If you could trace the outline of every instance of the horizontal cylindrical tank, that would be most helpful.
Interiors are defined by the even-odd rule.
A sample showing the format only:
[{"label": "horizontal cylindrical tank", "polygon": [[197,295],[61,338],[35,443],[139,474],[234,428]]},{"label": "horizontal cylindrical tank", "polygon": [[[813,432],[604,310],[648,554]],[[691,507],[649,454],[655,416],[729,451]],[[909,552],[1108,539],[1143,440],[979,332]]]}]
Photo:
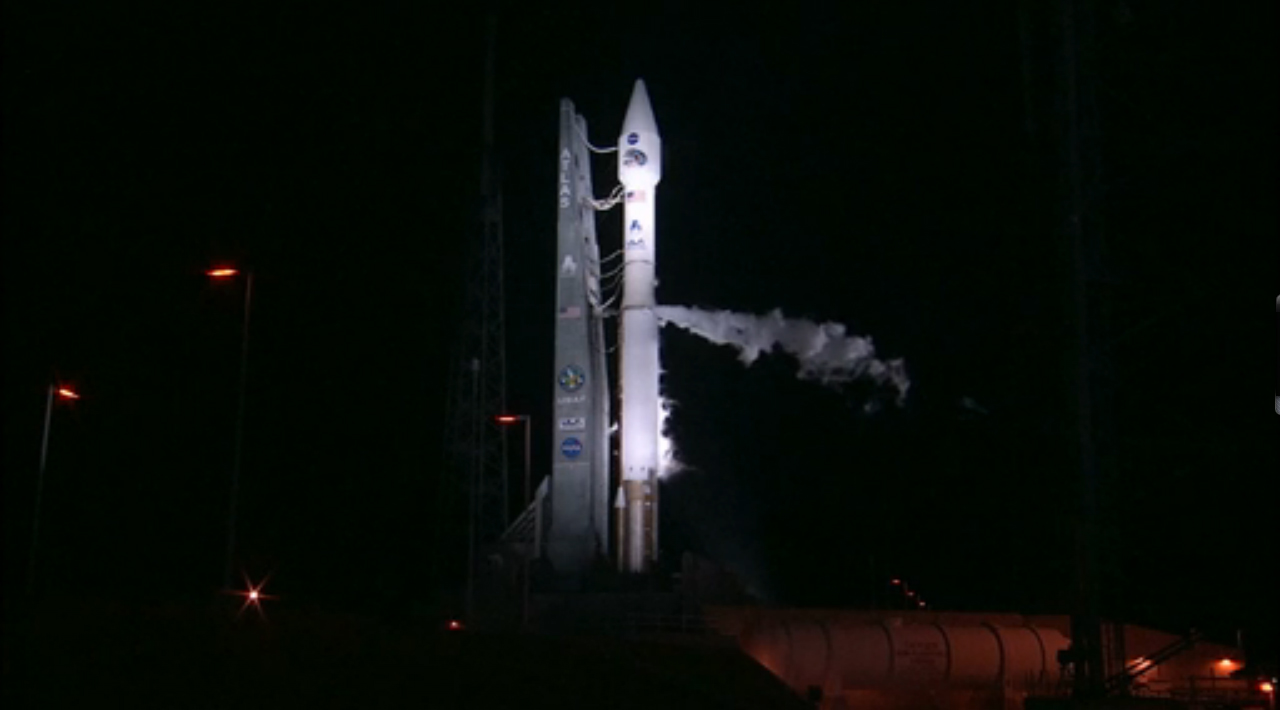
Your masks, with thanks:
[{"label": "horizontal cylindrical tank", "polygon": [[820,621],[766,621],[751,627],[742,637],[743,647],[750,655],[798,691],[814,686],[830,691],[896,684],[978,687],[1003,686],[1016,689],[1057,682],[1059,670],[1056,653],[1070,644],[1058,630],[1028,626],[905,624],[891,622],[843,624]]}]

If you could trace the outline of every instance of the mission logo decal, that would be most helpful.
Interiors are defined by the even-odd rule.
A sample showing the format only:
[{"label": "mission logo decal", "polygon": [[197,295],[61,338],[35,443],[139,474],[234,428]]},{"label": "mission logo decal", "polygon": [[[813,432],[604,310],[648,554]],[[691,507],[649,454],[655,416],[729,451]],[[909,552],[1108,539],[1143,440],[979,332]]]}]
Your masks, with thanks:
[{"label": "mission logo decal", "polygon": [[647,162],[647,156],[643,151],[636,149],[629,149],[623,153],[623,163],[624,167],[637,167],[644,166]]},{"label": "mission logo decal", "polygon": [[558,383],[561,389],[568,392],[574,392],[582,388],[586,380],[586,376],[582,369],[575,365],[566,365],[560,372],[558,376]]}]

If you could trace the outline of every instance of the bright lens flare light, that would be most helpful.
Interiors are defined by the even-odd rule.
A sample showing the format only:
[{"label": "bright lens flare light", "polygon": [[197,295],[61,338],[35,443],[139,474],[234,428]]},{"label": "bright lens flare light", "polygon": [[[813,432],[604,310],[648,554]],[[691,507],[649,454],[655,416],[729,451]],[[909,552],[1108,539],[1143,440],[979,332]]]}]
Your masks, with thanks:
[{"label": "bright lens flare light", "polygon": [[265,619],[265,614],[260,603],[264,600],[276,599],[276,595],[269,595],[262,592],[269,579],[269,575],[256,585],[250,580],[247,574],[244,574],[245,589],[231,592],[236,595],[244,598],[244,602],[237,613],[237,619],[247,609],[251,606]]},{"label": "bright lens flare light", "polygon": [[63,398],[68,399],[79,399],[80,395],[72,390],[64,387],[56,390],[58,395]]},{"label": "bright lens flare light", "polygon": [[226,278],[234,276],[239,273],[237,269],[224,267],[208,270],[205,275],[215,278]]},{"label": "bright lens flare light", "polygon": [[1274,687],[1272,683],[1264,681],[1259,685],[1259,689],[1264,693],[1270,694],[1274,691]]}]

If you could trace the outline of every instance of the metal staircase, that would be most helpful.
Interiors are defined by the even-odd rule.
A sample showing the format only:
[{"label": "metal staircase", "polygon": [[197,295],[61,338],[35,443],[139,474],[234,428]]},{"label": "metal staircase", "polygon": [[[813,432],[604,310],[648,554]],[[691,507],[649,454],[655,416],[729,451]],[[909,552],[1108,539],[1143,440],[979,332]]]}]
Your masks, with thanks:
[{"label": "metal staircase", "polygon": [[1193,629],[1188,634],[1147,656],[1139,660],[1128,663],[1123,670],[1107,678],[1104,687],[1107,695],[1115,695],[1127,693],[1135,680],[1161,664],[1191,648],[1201,639],[1201,634]]},{"label": "metal staircase", "polygon": [[535,492],[532,502],[509,526],[500,538],[500,542],[522,550],[526,555],[536,559],[541,557],[546,525],[549,518],[547,509],[550,478],[544,478]]}]

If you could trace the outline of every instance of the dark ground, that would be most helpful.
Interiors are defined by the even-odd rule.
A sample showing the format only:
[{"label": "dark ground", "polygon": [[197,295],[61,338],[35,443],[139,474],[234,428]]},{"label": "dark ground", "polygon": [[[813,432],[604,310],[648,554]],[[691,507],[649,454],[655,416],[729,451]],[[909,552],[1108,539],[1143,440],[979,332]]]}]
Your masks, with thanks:
[{"label": "dark ground", "polygon": [[734,647],[630,642],[618,639],[476,634],[446,631],[430,623],[393,623],[360,616],[268,608],[265,620],[251,608],[237,619],[233,607],[147,606],[52,600],[41,606],[15,609],[7,615],[4,638],[4,707],[255,708],[501,708],[505,707],[588,708],[805,708],[769,673]]}]

